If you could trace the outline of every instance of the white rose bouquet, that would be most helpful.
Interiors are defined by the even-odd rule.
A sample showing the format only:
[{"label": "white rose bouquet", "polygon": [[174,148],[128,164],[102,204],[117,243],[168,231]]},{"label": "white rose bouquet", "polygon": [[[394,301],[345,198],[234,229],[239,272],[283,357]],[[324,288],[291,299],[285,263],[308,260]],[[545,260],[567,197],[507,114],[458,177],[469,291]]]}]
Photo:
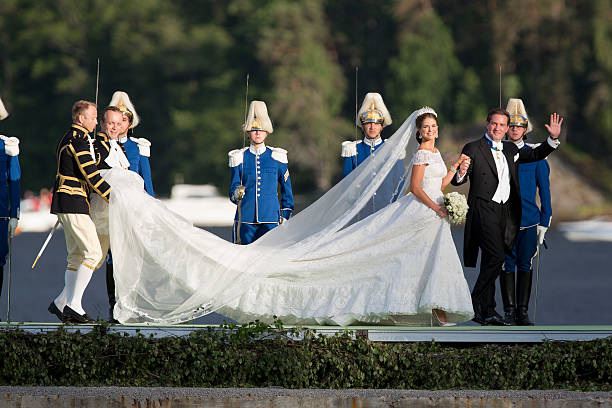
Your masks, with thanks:
[{"label": "white rose bouquet", "polygon": [[465,222],[466,217],[469,206],[468,206],[466,198],[464,195],[457,192],[451,192],[444,195],[444,204],[448,212],[450,222],[454,224],[460,224]]}]

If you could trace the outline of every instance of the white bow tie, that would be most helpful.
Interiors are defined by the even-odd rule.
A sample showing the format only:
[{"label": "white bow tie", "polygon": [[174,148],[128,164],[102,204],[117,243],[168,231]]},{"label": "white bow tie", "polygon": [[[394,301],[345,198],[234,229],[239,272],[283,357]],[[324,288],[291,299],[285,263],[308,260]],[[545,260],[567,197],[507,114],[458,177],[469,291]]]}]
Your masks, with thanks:
[{"label": "white bow tie", "polygon": [[492,143],[493,147],[494,147],[500,151],[504,150],[503,149],[503,143],[501,141],[497,142],[496,141],[492,141]]}]

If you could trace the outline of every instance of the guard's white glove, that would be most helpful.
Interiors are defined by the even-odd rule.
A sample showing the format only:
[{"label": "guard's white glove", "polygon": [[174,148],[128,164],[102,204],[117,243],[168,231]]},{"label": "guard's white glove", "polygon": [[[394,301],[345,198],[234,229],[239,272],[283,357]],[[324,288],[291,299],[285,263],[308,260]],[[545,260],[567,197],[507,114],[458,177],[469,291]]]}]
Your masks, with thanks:
[{"label": "guard's white glove", "polygon": [[246,188],[245,186],[239,185],[235,189],[232,197],[234,201],[240,201],[244,197]]},{"label": "guard's white glove", "polygon": [[279,220],[279,225],[287,221],[287,219],[281,216]]},{"label": "guard's white glove", "polygon": [[10,237],[13,237],[18,224],[18,219],[16,218],[10,218],[8,225],[8,232]]},{"label": "guard's white glove", "polygon": [[537,228],[537,232],[538,242],[541,246],[544,242],[545,236],[545,234],[548,229],[548,227],[546,227],[538,225]]}]

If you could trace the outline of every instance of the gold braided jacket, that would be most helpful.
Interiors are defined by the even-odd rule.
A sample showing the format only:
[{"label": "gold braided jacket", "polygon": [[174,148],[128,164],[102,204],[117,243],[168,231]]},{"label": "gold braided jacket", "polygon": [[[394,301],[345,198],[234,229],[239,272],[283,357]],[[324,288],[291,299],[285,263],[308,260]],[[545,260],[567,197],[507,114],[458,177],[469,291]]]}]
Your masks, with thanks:
[{"label": "gold braided jacket", "polygon": [[99,160],[92,159],[88,138],[88,131],[80,125],[72,124],[71,129],[65,133],[58,144],[56,153],[57,159],[57,168],[51,212],[55,214],[60,213],[71,213],[90,214],[89,193],[96,193],[108,201],[111,189],[109,184],[100,175],[96,163],[100,161],[98,152],[94,152]]}]

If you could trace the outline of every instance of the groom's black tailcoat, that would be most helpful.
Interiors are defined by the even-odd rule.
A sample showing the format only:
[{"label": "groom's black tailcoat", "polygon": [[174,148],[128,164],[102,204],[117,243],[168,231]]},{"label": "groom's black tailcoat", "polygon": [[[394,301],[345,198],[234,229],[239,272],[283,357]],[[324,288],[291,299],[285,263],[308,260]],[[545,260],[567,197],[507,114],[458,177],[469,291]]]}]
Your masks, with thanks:
[{"label": "groom's black tailcoat", "polygon": [[510,195],[508,201],[503,204],[495,203],[492,199],[497,189],[499,180],[492,150],[485,137],[465,145],[462,152],[471,158],[469,169],[460,183],[454,177],[450,183],[457,185],[470,181],[468,200],[469,209],[467,215],[464,236],[463,262],[465,267],[476,267],[479,247],[482,251],[480,272],[472,293],[472,298],[476,315],[486,318],[494,314],[495,303],[494,298],[495,280],[500,272],[504,259],[504,251],[512,248],[519,230],[522,211],[518,172],[518,164],[522,162],[531,162],[543,159],[555,149],[546,142],[534,149],[520,149],[512,142],[503,141],[503,154],[507,161],[510,178]]}]

